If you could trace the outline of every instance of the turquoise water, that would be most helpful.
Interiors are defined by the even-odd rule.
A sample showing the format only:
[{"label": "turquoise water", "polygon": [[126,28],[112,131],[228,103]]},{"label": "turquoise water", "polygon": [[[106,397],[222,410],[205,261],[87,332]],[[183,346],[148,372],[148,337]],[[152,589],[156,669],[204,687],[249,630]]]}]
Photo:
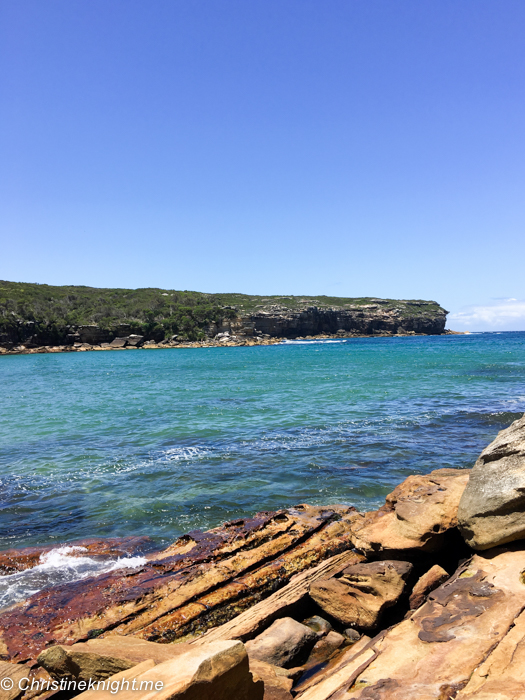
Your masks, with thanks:
[{"label": "turquoise water", "polygon": [[525,332],[460,336],[360,339],[345,341],[290,343],[267,347],[153,350],[0,357],[0,549],[39,543],[59,543],[85,537],[148,534],[162,545],[186,530],[209,528],[234,517],[303,502],[322,504],[344,502],[365,509],[378,506],[389,491],[408,474],[444,467],[468,467],[496,433],[525,411]]}]

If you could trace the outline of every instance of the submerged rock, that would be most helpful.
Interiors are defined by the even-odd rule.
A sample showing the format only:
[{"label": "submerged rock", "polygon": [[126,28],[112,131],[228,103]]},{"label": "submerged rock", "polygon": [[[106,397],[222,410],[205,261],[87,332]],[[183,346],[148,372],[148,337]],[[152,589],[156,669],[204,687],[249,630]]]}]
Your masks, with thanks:
[{"label": "submerged rock", "polygon": [[411,549],[434,553],[444,546],[446,533],[457,526],[457,514],[459,502],[469,478],[468,470],[438,469],[425,476],[419,475],[409,476],[386,497],[386,503],[379,510],[353,516],[352,521],[353,537],[355,546],[368,555],[392,552],[401,553]]},{"label": "submerged rock", "polygon": [[412,569],[412,564],[400,561],[381,561],[354,565],[346,568],[340,576],[316,581],[310,587],[310,596],[326,613],[343,624],[362,629],[371,629],[376,627],[384,610],[397,602],[403,593],[407,579]]},{"label": "submerged rock", "polygon": [[468,544],[475,550],[484,550],[516,540],[525,538],[525,415],[499,434],[495,440],[482,452],[471,471],[469,482],[460,501],[458,515],[460,531]]}]

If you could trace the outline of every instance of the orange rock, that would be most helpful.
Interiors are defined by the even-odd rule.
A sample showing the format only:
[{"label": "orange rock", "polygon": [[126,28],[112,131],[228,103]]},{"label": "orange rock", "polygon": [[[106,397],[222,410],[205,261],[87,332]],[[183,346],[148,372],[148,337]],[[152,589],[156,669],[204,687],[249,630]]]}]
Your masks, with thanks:
[{"label": "orange rock", "polygon": [[435,565],[421,576],[415,585],[410,596],[409,601],[410,609],[416,609],[423,604],[428,594],[435,589],[449,578],[449,574],[444,569],[438,565]]},{"label": "orange rock", "polygon": [[402,552],[411,549],[433,552],[443,547],[445,532],[457,526],[457,512],[460,499],[469,478],[468,470],[441,469],[436,470],[425,476],[418,475],[410,476],[387,496],[385,505],[378,510],[361,515],[357,514],[350,516],[355,546],[366,554],[375,554],[383,552]]}]

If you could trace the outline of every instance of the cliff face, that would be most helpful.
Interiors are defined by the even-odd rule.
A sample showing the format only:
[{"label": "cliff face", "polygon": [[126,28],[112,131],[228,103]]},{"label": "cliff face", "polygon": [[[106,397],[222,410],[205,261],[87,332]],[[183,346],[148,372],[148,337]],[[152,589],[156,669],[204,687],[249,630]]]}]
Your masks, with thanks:
[{"label": "cliff face", "polygon": [[219,332],[228,331],[237,335],[250,335],[266,334],[272,337],[292,338],[325,334],[335,334],[342,330],[347,335],[375,335],[416,333],[420,334],[437,335],[444,333],[447,312],[433,301],[400,301],[393,304],[386,300],[379,300],[375,303],[350,305],[343,307],[324,307],[312,306],[301,309],[275,307],[249,313],[243,313],[229,321],[225,321],[221,324],[211,324],[208,330],[208,335],[212,336]]},{"label": "cliff face", "polygon": [[172,338],[195,341],[209,339],[226,332],[242,340],[250,337],[293,338],[323,334],[366,335],[390,335],[411,333],[437,335],[444,332],[447,312],[434,301],[364,298],[276,296],[264,297],[241,294],[206,294],[195,292],[181,292],[158,289],[117,290],[80,287],[58,287],[0,281],[0,348],[10,350],[20,345],[30,348],[49,346],[97,345],[110,343],[116,339],[136,335],[143,342],[152,341],[156,343]]}]

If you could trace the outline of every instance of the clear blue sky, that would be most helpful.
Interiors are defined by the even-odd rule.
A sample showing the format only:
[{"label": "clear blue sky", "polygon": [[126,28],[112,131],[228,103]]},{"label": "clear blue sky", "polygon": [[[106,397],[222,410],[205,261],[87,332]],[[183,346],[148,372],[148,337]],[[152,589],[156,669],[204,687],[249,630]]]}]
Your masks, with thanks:
[{"label": "clear blue sky", "polygon": [[454,313],[450,327],[525,329],[525,2],[518,0],[0,0],[0,278],[54,284],[169,288],[261,294],[315,294],[436,299]]}]

